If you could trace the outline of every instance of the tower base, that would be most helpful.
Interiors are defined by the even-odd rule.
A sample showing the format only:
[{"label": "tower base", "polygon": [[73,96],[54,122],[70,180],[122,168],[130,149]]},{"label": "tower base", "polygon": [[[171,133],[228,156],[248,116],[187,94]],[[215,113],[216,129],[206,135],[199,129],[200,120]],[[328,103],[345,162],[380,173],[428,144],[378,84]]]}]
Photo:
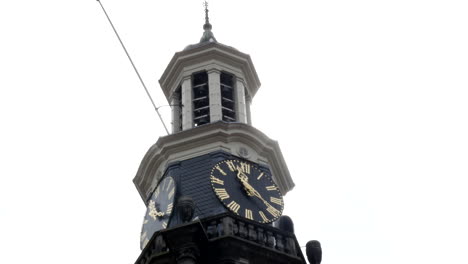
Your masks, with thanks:
[{"label": "tower base", "polygon": [[192,222],[173,228],[168,229],[155,233],[150,241],[144,249],[135,264],[203,264],[228,264],[260,264],[264,263],[273,264],[306,264],[295,235],[278,229],[271,226],[244,219],[228,213],[215,216]]}]

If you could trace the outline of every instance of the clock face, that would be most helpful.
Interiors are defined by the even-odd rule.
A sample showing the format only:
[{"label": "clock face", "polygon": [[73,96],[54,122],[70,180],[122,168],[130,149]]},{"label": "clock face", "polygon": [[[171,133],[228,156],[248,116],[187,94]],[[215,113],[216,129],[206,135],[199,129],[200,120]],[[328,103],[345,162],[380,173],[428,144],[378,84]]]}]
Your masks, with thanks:
[{"label": "clock face", "polygon": [[269,223],[274,221],[281,216],[284,204],[282,196],[278,188],[269,175],[250,163],[234,159],[220,161],[212,168],[210,178],[213,190],[220,201],[232,212],[248,219],[263,223]]},{"label": "clock face", "polygon": [[140,246],[142,250],[149,241],[154,233],[159,230],[164,229],[168,226],[169,220],[172,213],[174,204],[175,188],[175,183],[172,177],[166,177],[160,182],[155,190],[152,195],[147,205],[147,210],[144,219],[141,235],[141,242]]}]

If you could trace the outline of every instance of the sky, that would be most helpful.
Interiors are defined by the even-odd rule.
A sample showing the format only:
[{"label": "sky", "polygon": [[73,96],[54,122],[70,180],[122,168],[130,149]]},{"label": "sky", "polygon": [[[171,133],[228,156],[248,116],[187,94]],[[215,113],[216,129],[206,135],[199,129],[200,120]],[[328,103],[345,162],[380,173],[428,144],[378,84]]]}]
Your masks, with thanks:
[{"label": "sky", "polygon": [[[285,196],[285,212],[293,219],[300,246],[315,238],[323,244],[323,264],[361,264],[468,263],[466,252],[468,232],[468,73],[468,2],[460,0],[329,1],[303,0],[278,1],[210,0],[210,18],[216,40],[251,55],[262,85],[253,101],[252,112],[253,125],[279,143],[296,187]],[[151,104],[97,1],[22,0],[0,1],[0,263],[18,264],[23,263],[134,263],[140,254],[139,239],[145,206],[132,182],[144,154],[165,132]],[[174,53],[199,40],[203,32],[204,14],[201,0],[148,1],[101,0],[158,106],[167,104],[157,82]],[[161,107],[166,124],[170,124],[170,107]]]}]

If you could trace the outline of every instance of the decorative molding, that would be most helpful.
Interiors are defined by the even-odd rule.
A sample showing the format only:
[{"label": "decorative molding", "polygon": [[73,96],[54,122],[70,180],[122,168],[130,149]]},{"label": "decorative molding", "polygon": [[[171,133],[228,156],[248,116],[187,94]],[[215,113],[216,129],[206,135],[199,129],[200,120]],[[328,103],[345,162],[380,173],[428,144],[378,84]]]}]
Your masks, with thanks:
[{"label": "decorative molding", "polygon": [[245,80],[247,89],[249,90],[249,94],[253,97],[257,91],[261,84],[258,76],[250,56],[231,47],[215,42],[194,48],[175,53],[173,57],[161,77],[159,82],[166,97],[169,101],[170,96],[181,81],[181,75],[185,75],[190,74],[198,70],[207,70],[216,69],[220,71],[225,70],[240,75]]},{"label": "decorative molding", "polygon": [[270,168],[273,179],[284,195],[294,187],[294,183],[291,177],[277,141],[272,140],[260,131],[249,125],[241,123],[229,123],[221,121],[204,125],[159,138],[157,142],[148,150],[141,163],[137,173],[133,181],[143,200],[146,201],[155,185],[163,174],[168,165],[173,162],[185,160],[220,150],[239,157],[239,150],[242,146],[247,149],[250,154],[245,158],[251,161]]}]

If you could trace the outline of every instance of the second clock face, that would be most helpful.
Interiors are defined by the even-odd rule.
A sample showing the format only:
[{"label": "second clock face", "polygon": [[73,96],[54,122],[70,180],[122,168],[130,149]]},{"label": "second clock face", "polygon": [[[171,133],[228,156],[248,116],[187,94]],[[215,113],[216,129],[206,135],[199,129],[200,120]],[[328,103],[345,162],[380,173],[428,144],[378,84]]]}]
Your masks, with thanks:
[{"label": "second clock face", "polygon": [[263,223],[269,223],[274,221],[281,216],[283,208],[283,199],[279,189],[268,174],[252,164],[247,162],[234,159],[220,161],[211,170],[210,178],[213,190],[220,201],[232,212],[248,219]]},{"label": "second clock face", "polygon": [[147,209],[144,220],[142,229],[141,238],[141,249],[143,249],[149,241],[154,233],[159,230],[164,229],[168,226],[169,220],[173,210],[173,205],[175,193],[175,183],[172,177],[166,177],[160,182],[155,190],[152,195],[147,205]]}]

